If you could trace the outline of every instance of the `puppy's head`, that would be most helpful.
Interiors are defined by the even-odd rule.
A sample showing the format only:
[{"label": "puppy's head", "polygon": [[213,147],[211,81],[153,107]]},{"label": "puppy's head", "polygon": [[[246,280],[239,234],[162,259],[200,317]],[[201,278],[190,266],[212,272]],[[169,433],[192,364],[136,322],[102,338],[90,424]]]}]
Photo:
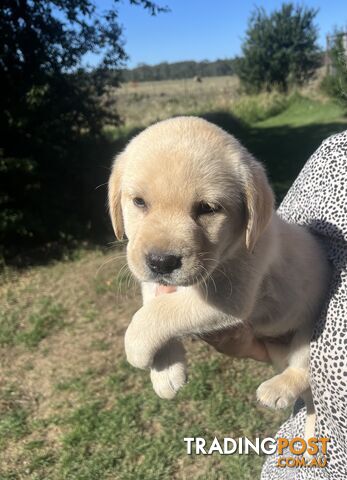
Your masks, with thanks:
[{"label": "puppy's head", "polygon": [[117,238],[121,239],[125,232],[129,240],[127,250],[129,267],[140,281],[152,281],[166,284],[187,286],[201,281],[217,267],[226,255],[230,256],[243,245],[252,251],[258,238],[267,225],[273,209],[273,196],[263,169],[239,143],[235,138],[209,122],[195,117],[179,117],[160,122],[148,128],[132,140],[115,161],[109,183],[109,205],[112,222]]}]

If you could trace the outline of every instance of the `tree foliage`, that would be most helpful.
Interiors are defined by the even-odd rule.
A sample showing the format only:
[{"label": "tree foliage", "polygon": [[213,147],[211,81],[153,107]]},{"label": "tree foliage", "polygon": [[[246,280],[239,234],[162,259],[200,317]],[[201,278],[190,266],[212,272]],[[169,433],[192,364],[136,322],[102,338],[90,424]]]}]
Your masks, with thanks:
[{"label": "tree foliage", "polygon": [[238,73],[242,82],[248,90],[257,91],[264,89],[269,90],[275,86],[284,91],[292,84],[301,84],[312,76],[320,61],[319,49],[317,45],[318,32],[314,22],[318,10],[301,6],[295,6],[291,3],[284,3],[280,9],[268,15],[263,8],[256,8],[251,16],[242,49],[243,56],[238,63]]},{"label": "tree foliage", "polygon": [[150,81],[192,78],[196,76],[207,77],[216,76],[231,75],[235,73],[234,66],[235,59],[219,59],[214,61],[203,61],[199,62],[193,61],[184,61],[171,63],[165,62],[155,65],[150,65],[142,64],[132,69],[124,69],[120,72],[122,81]]},{"label": "tree foliage", "polygon": [[[117,0],[113,3],[112,8],[104,12],[99,11],[94,0],[3,0],[0,11],[0,28],[2,39],[0,46],[0,124],[1,130],[0,161],[0,181],[3,186],[0,196],[0,242],[8,244],[31,238],[40,241],[55,239],[67,234],[75,234],[81,225],[85,229],[88,223],[88,205],[85,200],[86,186],[83,181],[92,161],[85,145],[95,144],[105,122],[117,123],[118,119],[103,108],[100,98],[104,91],[105,83],[117,84],[117,77],[109,73],[113,68],[121,66],[126,58],[122,37],[122,31],[118,21]],[[129,0],[132,4],[141,5],[153,15],[163,9],[148,0]],[[91,71],[83,67],[87,60],[86,54],[98,55],[99,64]]]},{"label": "tree foliage", "polygon": [[331,60],[331,68],[329,74],[323,79],[322,84],[323,90],[336,99],[344,106],[347,112],[347,50],[343,40],[346,36],[346,32],[336,31],[332,38],[332,44],[328,54]]}]

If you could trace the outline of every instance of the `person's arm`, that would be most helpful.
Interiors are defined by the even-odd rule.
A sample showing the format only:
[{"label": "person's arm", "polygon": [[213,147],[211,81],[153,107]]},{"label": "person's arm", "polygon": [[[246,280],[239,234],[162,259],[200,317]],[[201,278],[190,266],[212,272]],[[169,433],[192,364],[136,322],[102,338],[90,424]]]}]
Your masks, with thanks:
[{"label": "person's arm", "polygon": [[259,361],[268,363],[271,361],[264,343],[255,337],[252,327],[249,324],[245,323],[240,325],[217,332],[200,335],[200,338],[216,349],[219,352],[230,357],[249,358]]}]

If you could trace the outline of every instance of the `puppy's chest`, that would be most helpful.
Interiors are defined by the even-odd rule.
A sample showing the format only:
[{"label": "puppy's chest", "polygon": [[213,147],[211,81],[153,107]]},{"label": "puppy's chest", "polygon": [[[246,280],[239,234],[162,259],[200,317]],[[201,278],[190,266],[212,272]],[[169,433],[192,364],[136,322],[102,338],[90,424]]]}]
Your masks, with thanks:
[{"label": "puppy's chest", "polygon": [[281,335],[293,330],[295,322],[293,322],[293,316],[296,316],[294,310],[285,302],[284,302],[272,281],[270,280],[263,283],[263,284],[259,289],[254,307],[248,320],[250,321],[257,335],[268,337]]},{"label": "puppy's chest", "polygon": [[246,320],[245,307],[247,304],[247,295],[245,295],[240,291],[236,282],[233,283],[228,277],[221,282],[216,281],[212,282],[207,285],[201,286],[201,295],[207,303],[214,306],[218,310],[219,310],[225,322],[225,314],[229,319],[228,323],[232,324],[235,321],[242,321]]},{"label": "puppy's chest", "polygon": [[261,336],[276,336],[284,334],[291,329],[291,320],[287,317],[294,313],[291,308],[284,308],[289,306],[280,301],[276,287],[271,280],[265,280],[260,286],[254,298],[249,290],[236,280],[233,281],[229,276],[218,281],[208,283],[208,301],[214,305],[223,312],[238,320],[250,322],[253,326],[257,334]]}]

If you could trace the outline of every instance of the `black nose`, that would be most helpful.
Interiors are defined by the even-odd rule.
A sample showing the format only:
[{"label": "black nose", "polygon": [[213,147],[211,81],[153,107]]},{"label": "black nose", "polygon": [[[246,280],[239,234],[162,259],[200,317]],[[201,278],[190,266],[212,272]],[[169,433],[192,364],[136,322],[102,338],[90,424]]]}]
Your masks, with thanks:
[{"label": "black nose", "polygon": [[148,266],[152,272],[160,274],[167,274],[181,267],[181,259],[182,257],[174,255],[151,252],[146,256],[146,261]]}]

